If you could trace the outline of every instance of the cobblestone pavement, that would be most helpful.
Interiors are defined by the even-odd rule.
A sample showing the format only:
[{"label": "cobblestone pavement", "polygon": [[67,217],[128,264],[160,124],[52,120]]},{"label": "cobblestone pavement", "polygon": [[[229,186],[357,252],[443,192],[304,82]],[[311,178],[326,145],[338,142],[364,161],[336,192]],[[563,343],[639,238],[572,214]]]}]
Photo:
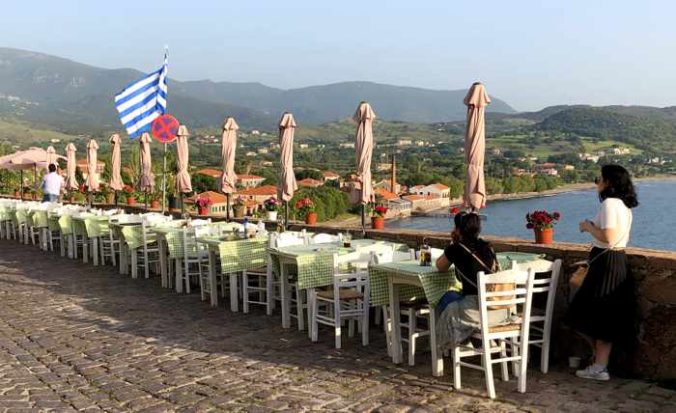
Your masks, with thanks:
[{"label": "cobblestone pavement", "polygon": [[428,355],[422,354],[415,368],[393,366],[387,358],[381,331],[372,331],[372,344],[364,349],[357,338],[344,340],[344,350],[335,351],[330,331],[320,331],[320,343],[311,343],[302,332],[281,329],[279,316],[267,317],[261,311],[247,315],[231,313],[222,306],[214,309],[199,300],[199,294],[179,295],[160,287],[158,278],[133,280],[119,275],[110,267],[95,267],[44,253],[32,246],[21,246],[9,241],[0,241],[0,411],[141,411],[145,412],[226,410],[251,412],[321,410],[402,412],[407,411],[591,411],[596,412],[675,411],[676,393],[644,382],[615,379],[607,383],[592,383],[580,380],[561,370],[545,375],[530,369],[527,394],[516,393],[516,381],[497,382],[498,400],[486,400],[482,375],[469,371],[464,374],[464,389],[454,392],[449,375],[437,380],[430,375]]}]

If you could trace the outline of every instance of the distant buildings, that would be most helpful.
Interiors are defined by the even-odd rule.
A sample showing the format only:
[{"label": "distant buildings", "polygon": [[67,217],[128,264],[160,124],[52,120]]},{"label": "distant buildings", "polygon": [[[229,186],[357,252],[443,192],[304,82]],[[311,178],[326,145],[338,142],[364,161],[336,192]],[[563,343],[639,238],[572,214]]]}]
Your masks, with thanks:
[{"label": "distant buildings", "polygon": [[344,143],[340,143],[339,146],[340,148],[349,149],[354,149],[355,147],[355,143],[353,142],[342,142]]},{"label": "distant buildings", "polygon": [[419,185],[409,188],[409,193],[414,195],[418,195],[425,196],[433,198],[450,198],[450,188],[444,184],[438,183],[427,185]]},{"label": "distant buildings", "polygon": [[309,144],[305,143],[301,143],[300,145],[299,143],[299,148],[302,149],[307,149],[309,148]]},{"label": "distant buildings", "polygon": [[411,139],[399,139],[396,144],[398,146],[411,146],[413,143]]},{"label": "distant buildings", "polygon": [[257,187],[262,184],[265,180],[265,178],[260,176],[254,175],[242,174],[237,175],[237,182],[244,188],[252,188]]},{"label": "distant buildings", "polygon": [[306,178],[297,182],[298,186],[300,187],[304,187],[315,188],[323,185],[323,182],[321,181],[310,178]]}]

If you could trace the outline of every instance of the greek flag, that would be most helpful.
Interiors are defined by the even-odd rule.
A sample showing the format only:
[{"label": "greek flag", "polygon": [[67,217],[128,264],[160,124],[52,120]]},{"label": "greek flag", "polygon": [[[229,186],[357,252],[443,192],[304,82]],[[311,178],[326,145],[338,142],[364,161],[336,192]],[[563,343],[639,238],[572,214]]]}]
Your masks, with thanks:
[{"label": "greek flag", "polygon": [[142,133],[150,130],[152,121],[166,112],[167,100],[167,56],[165,52],[163,65],[160,69],[149,74],[130,85],[118,94],[114,98],[116,108],[119,113],[121,123],[123,124],[131,138],[135,138]]}]

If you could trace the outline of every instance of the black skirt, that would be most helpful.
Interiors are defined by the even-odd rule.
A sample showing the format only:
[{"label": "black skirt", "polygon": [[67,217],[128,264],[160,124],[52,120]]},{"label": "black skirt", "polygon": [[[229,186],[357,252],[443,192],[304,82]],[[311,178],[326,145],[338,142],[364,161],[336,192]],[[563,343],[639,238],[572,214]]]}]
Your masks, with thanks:
[{"label": "black skirt", "polygon": [[[629,271],[626,254],[622,251],[612,251],[603,252],[604,249],[594,247],[590,253],[591,265],[583,283],[576,294],[568,309],[567,322],[572,328],[592,338],[610,342],[617,342],[631,340],[634,335],[636,301],[634,291],[634,284]],[[593,258],[602,253],[597,259]]]}]

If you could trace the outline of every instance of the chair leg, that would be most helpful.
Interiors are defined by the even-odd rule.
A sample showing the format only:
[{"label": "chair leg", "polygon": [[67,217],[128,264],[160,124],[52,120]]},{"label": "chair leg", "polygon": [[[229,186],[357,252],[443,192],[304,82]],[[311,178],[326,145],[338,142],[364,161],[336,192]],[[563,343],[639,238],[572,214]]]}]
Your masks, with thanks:
[{"label": "chair leg", "polygon": [[310,327],[311,331],[311,341],[316,342],[318,341],[318,323],[317,319],[318,309],[318,301],[316,295],[316,290],[311,288],[308,292],[309,301],[311,306],[311,323]]},{"label": "chair leg", "polygon": [[[502,378],[503,381],[508,381],[509,379],[509,368],[508,364],[510,364],[506,361],[502,361],[504,362],[501,362]],[[501,340],[500,343],[500,347],[501,351],[500,352],[501,358],[505,358],[507,357],[507,353],[506,344],[505,340]]]},{"label": "chair leg", "polygon": [[336,350],[341,348],[341,322],[340,301],[334,301],[334,324],[335,346]]},{"label": "chair leg", "polygon": [[527,335],[525,340],[522,340],[521,347],[520,352],[521,350],[519,365],[518,390],[521,393],[525,393],[527,385],[527,373],[528,351],[528,342]]},{"label": "chair leg", "polygon": [[150,268],[149,261],[149,256],[147,248],[144,246],[143,254],[144,256],[144,274],[146,279],[150,278],[149,277],[149,266]]},{"label": "chair leg", "polygon": [[485,375],[486,385],[488,394],[491,399],[495,399],[496,396],[494,382],[492,365],[491,361],[490,342],[484,342],[483,347],[482,362]]},{"label": "chair leg", "polygon": [[541,348],[541,373],[548,373],[549,362],[550,342],[551,326],[545,322],[543,338],[543,342]]},{"label": "chair leg", "polygon": [[408,363],[410,367],[415,365],[416,336],[417,320],[414,308],[408,308],[407,312],[408,320]]},{"label": "chair leg", "polygon": [[272,315],[275,300],[274,299],[274,282],[272,273],[268,272],[265,278],[266,286],[266,313],[268,316]]},{"label": "chair leg", "polygon": [[388,306],[384,305],[382,306],[383,322],[383,326],[386,337],[386,341],[388,356],[392,357],[392,323],[390,317],[388,313]]},{"label": "chair leg", "polygon": [[382,314],[380,311],[376,311],[374,315],[374,324],[378,326],[381,325],[382,319]]},{"label": "chair leg", "polygon": [[249,280],[247,271],[243,271],[242,275],[243,291],[243,313],[247,314],[248,312],[249,314],[249,298],[250,294],[249,289]]},{"label": "chair leg", "polygon": [[453,374],[454,388],[457,390],[461,389],[461,378],[460,351],[459,347],[455,347],[452,349],[453,357]]},{"label": "chair leg", "polygon": [[363,316],[361,321],[362,345],[367,347],[369,344],[369,331],[370,311],[370,307],[368,302],[362,302],[363,308],[364,306],[363,312]]},{"label": "chair leg", "polygon": [[303,298],[304,292],[296,287],[296,299],[298,327],[299,332],[305,330],[304,313],[303,309],[304,305],[304,300]]}]

